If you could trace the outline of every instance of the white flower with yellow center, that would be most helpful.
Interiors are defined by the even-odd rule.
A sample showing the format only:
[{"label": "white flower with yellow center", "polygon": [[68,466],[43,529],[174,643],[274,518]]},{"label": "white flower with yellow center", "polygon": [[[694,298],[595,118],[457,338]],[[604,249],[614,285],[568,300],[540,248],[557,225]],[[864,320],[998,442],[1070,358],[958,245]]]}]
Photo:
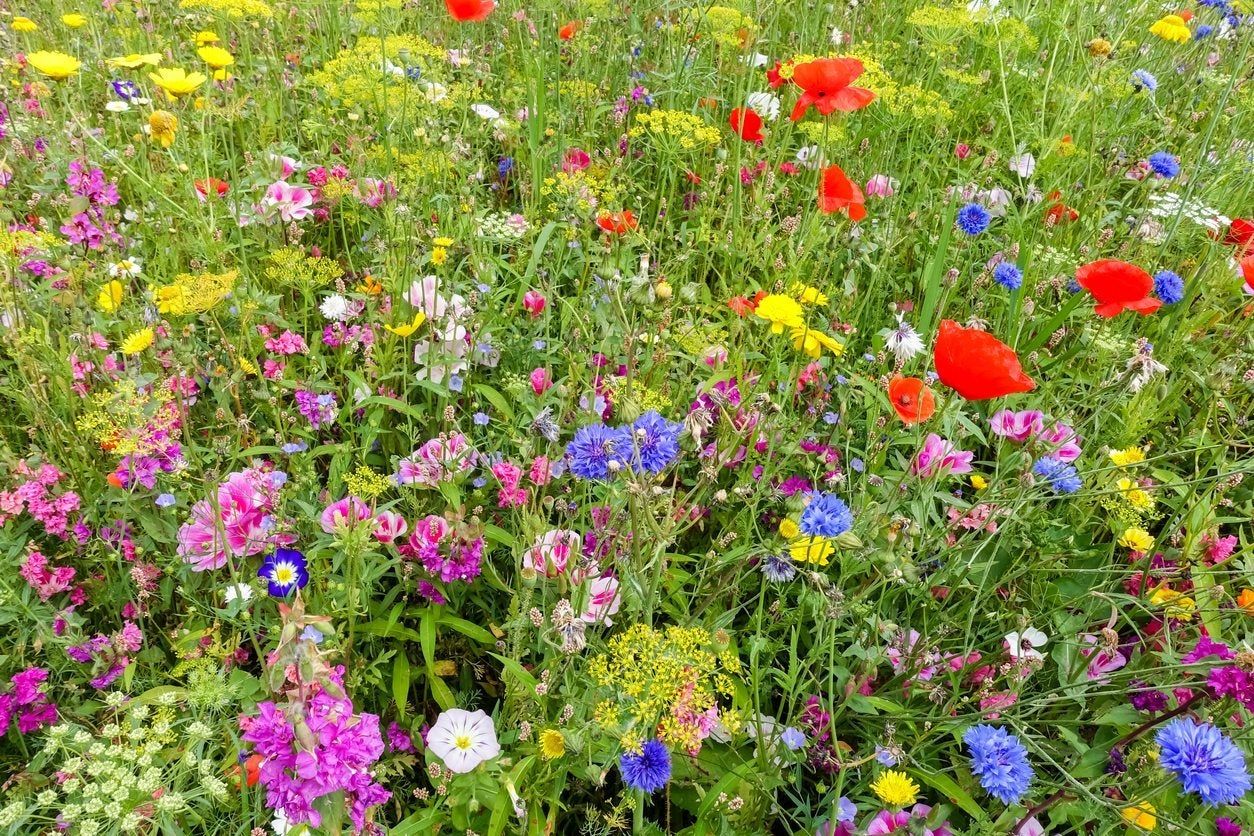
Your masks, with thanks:
[{"label": "white flower with yellow center", "polygon": [[501,750],[492,720],[482,709],[472,712],[454,708],[441,713],[428,733],[427,740],[428,749],[436,754],[453,773],[468,773],[480,764],[497,756]]}]

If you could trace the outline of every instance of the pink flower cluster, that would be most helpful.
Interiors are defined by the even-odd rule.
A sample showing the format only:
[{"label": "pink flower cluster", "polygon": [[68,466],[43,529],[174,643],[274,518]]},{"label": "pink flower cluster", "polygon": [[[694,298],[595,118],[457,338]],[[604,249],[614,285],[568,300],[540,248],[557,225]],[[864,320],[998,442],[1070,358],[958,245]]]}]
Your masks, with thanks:
[{"label": "pink flower cluster", "polygon": [[19,462],[13,471],[25,480],[11,491],[0,491],[0,525],[4,525],[10,518],[20,515],[24,511],[43,525],[48,534],[64,539],[68,538],[69,516],[80,507],[81,502],[77,493],[70,491],[57,494],[53,490],[64,475],[52,465],[45,464],[33,469],[24,462]]},{"label": "pink flower cluster", "polygon": [[42,601],[46,602],[53,596],[70,589],[77,570],[69,566],[51,567],[48,558],[39,551],[31,551],[21,563],[20,574],[37,593]]},{"label": "pink flower cluster", "polygon": [[231,474],[218,486],[216,503],[204,499],[192,507],[192,518],[179,529],[177,554],[196,571],[205,571],[222,567],[230,557],[250,556],[266,551],[276,545],[285,545],[294,539],[277,533],[274,512],[281,486],[286,482],[286,475],[279,471],[252,468]]},{"label": "pink flower cluster", "polygon": [[91,685],[99,690],[105,689],[119,677],[130,663],[130,657],[141,649],[143,644],[143,632],[134,622],[126,621],[121,629],[110,636],[98,634],[85,642],[67,648],[66,653],[73,660],[83,664],[95,662],[98,669],[104,671],[91,679]]},{"label": "pink flower cluster", "polygon": [[1072,463],[1078,459],[1082,453],[1081,440],[1073,428],[1057,421],[1046,431],[1043,412],[1034,410],[1014,411],[1002,409],[990,417],[990,428],[995,435],[1020,443],[1037,440],[1045,444],[1047,454],[1066,463]]},{"label": "pink flower cluster", "polygon": [[441,482],[450,481],[473,467],[478,456],[463,433],[455,433],[451,435],[441,435],[426,442],[408,458],[400,460],[395,478],[399,485],[417,485],[435,489]]},{"label": "pink flower cluster", "polygon": [[355,832],[361,832],[366,826],[365,816],[369,808],[388,801],[392,794],[373,779],[372,768],[384,750],[378,715],[366,713],[355,714],[351,699],[334,697],[324,689],[312,697],[303,707],[303,718],[293,721],[281,706],[269,701],[259,703],[257,716],[241,718],[242,736],[263,759],[259,768],[259,781],[266,790],[266,806],[282,813],[290,824],[307,824],[317,829],[323,821],[315,806],[317,799],[343,791]]},{"label": "pink flower cluster", "polygon": [[444,583],[456,581],[470,582],[480,575],[484,543],[483,538],[460,526],[451,525],[445,518],[437,515],[430,515],[417,523],[406,544],[399,547],[398,551],[402,557],[418,560],[427,571]]},{"label": "pink flower cluster", "polygon": [[42,668],[31,667],[10,678],[11,689],[8,693],[0,694],[0,736],[5,735],[15,716],[20,734],[28,734],[57,721],[57,708],[41,687],[48,677],[48,671]]}]

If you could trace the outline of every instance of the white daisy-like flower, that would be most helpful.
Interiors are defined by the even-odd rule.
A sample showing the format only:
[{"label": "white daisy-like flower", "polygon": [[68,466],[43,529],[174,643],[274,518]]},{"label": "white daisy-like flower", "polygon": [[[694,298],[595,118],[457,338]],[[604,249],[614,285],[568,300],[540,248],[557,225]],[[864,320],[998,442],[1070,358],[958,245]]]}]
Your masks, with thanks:
[{"label": "white daisy-like flower", "polygon": [[886,347],[895,357],[900,362],[905,362],[924,351],[925,345],[921,337],[912,325],[904,321],[904,314],[897,313],[897,326],[884,332]]},{"label": "white daisy-like flower", "polygon": [[1028,626],[1021,632],[1016,631],[1008,633],[1004,638],[1011,657],[1017,660],[1041,660],[1045,657],[1036,648],[1042,647],[1048,642],[1048,637],[1044,632]]},{"label": "white daisy-like flower", "polygon": [[108,102],[105,106],[106,110],[113,113],[120,113],[128,111],[130,109],[130,105],[128,102],[120,100],[115,100]]},{"label": "white daisy-like flower", "polygon": [[108,271],[110,276],[115,278],[123,276],[137,277],[142,274],[142,260],[136,257],[129,257],[121,260],[111,265]]},{"label": "white daisy-like flower", "polygon": [[321,312],[327,319],[335,321],[342,321],[347,318],[350,308],[348,300],[340,294],[331,294],[323,300],[319,308]]},{"label": "white daisy-like flower", "polygon": [[763,119],[767,121],[775,121],[780,114],[781,104],[778,96],[770,92],[756,92],[747,96],[746,105],[753,110]]},{"label": "white daisy-like flower", "polygon": [[472,712],[454,708],[441,713],[428,733],[427,740],[428,749],[436,754],[453,773],[466,773],[500,754],[501,748],[497,740],[493,720],[482,709]]},{"label": "white daisy-like flower", "polygon": [[485,103],[477,103],[470,106],[471,111],[481,118],[490,121],[500,118],[500,113],[493,107]]},{"label": "white daisy-like flower", "polygon": [[224,600],[227,605],[235,601],[248,601],[252,599],[254,593],[252,588],[248,584],[240,583],[227,586],[224,593]]},{"label": "white daisy-like flower", "polygon": [[757,53],[752,53],[742,58],[742,61],[749,66],[755,68],[759,68],[767,66],[770,60],[768,55]]}]

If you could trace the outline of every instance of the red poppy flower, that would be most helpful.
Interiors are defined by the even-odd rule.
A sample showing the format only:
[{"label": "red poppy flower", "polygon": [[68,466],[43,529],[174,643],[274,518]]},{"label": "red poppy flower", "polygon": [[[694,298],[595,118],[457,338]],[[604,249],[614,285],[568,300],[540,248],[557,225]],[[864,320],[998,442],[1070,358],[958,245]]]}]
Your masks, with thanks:
[{"label": "red poppy flower", "polygon": [[800,120],[812,104],[826,117],[836,110],[847,112],[864,108],[876,98],[875,94],[868,89],[849,86],[853,81],[864,72],[862,62],[852,58],[824,58],[797,65],[793,72],[793,80],[803,91],[791,115],[793,121]]},{"label": "red poppy flower", "polygon": [[891,404],[901,420],[908,426],[928,420],[935,412],[935,397],[931,390],[927,388],[923,380],[918,378],[894,376],[887,387]]},{"label": "red poppy flower", "polygon": [[1254,293],[1254,254],[1250,254],[1240,260],[1240,267],[1246,286],[1247,292]]},{"label": "red poppy flower", "polygon": [[1080,267],[1076,274],[1076,280],[1081,286],[1090,291],[1096,300],[1095,313],[1101,318],[1111,318],[1126,310],[1132,310],[1147,316],[1162,306],[1163,302],[1150,296],[1154,286],[1152,277],[1144,270],[1127,262],[1111,259],[1102,259]]},{"label": "red poppy flower", "polygon": [[773,67],[767,70],[766,74],[769,86],[773,89],[776,89],[783,85],[786,81],[780,73],[781,66],[781,62],[776,61]]},{"label": "red poppy flower", "polygon": [[1079,213],[1074,209],[1066,206],[1061,200],[1061,194],[1058,190],[1049,194],[1047,198],[1050,202],[1045,217],[1047,225],[1056,225],[1074,221],[1079,218]]},{"label": "red poppy flower", "polygon": [[983,400],[1035,389],[1035,383],[1022,369],[1019,359],[1011,348],[989,333],[960,326],[952,320],[942,320],[935,344],[933,362],[940,381],[968,400]]},{"label": "red poppy flower", "polygon": [[1254,249],[1254,220],[1238,218],[1232,221],[1224,239],[1226,245],[1236,247],[1243,251]]},{"label": "red poppy flower", "polygon": [[763,141],[761,130],[763,126],[763,120],[752,108],[736,108],[730,114],[729,123],[734,131],[745,141],[759,143]]},{"label": "red poppy flower", "polygon": [[864,205],[864,196],[860,188],[848,178],[839,166],[831,165],[823,170],[819,188],[819,209],[825,213],[833,213],[845,210],[852,221],[859,221],[866,217],[866,211]]},{"label": "red poppy flower", "polygon": [[223,198],[229,191],[229,184],[223,180],[213,177],[194,180],[194,186],[196,190],[202,197],[206,197],[212,194]]},{"label": "red poppy flower", "polygon": [[494,9],[496,5],[495,0],[445,0],[446,7],[450,15],[458,22],[476,22],[484,20]]},{"label": "red poppy flower", "polygon": [[560,40],[567,41],[573,39],[578,32],[583,28],[583,21],[570,21],[561,27],[558,32],[558,36]]},{"label": "red poppy flower", "polygon": [[625,210],[621,212],[607,213],[601,214],[597,220],[598,227],[609,233],[621,235],[637,228],[638,222],[631,210]]},{"label": "red poppy flower", "polygon": [[246,785],[250,787],[254,786],[258,783],[260,776],[260,768],[264,759],[262,755],[258,754],[252,754],[245,762]]}]

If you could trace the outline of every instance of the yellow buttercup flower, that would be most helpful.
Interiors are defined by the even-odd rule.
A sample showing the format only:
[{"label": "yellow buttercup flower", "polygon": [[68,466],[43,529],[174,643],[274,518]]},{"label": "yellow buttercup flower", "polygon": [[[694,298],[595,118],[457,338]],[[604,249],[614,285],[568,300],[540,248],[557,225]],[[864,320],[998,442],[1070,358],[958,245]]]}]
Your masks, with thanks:
[{"label": "yellow buttercup flower", "polygon": [[162,110],[156,110],[151,113],[148,119],[148,132],[151,138],[165,148],[169,148],[174,143],[179,123],[176,116],[168,111]]},{"label": "yellow buttercup flower", "polygon": [[798,524],[790,518],[785,518],[780,523],[778,527],[779,534],[784,538],[788,540],[792,540],[800,535],[800,530]]},{"label": "yellow buttercup flower", "polygon": [[819,358],[824,350],[837,357],[842,356],[845,349],[844,345],[823,332],[803,326],[791,329],[792,340],[795,348],[813,358]]},{"label": "yellow buttercup flower", "polygon": [[540,733],[539,740],[540,748],[542,756],[545,760],[551,760],[562,756],[565,752],[565,739],[561,732],[555,729],[547,729]]},{"label": "yellow buttercup flower", "polygon": [[121,344],[121,351],[127,355],[133,355],[141,352],[152,346],[155,336],[153,329],[149,327],[133,333],[126,337]]},{"label": "yellow buttercup flower", "polygon": [[410,323],[402,324],[398,326],[385,325],[385,330],[403,338],[411,336],[425,321],[426,315],[422,312],[417,312]]},{"label": "yellow buttercup flower", "polygon": [[42,74],[56,81],[64,80],[76,74],[81,66],[80,62],[72,56],[59,52],[41,50],[27,54],[26,59],[28,64]]},{"label": "yellow buttercup flower", "polygon": [[1116,484],[1123,497],[1133,509],[1141,513],[1152,510],[1155,503],[1149,493],[1140,487],[1139,483],[1127,478],[1120,478]]},{"label": "yellow buttercup flower", "polygon": [[1147,831],[1152,830],[1156,827],[1156,809],[1149,801],[1142,801],[1132,806],[1123,808],[1121,812],[1124,819],[1130,824]]},{"label": "yellow buttercup flower", "polygon": [[217,43],[221,40],[218,35],[212,31],[202,30],[195,35],[194,39],[197,46],[203,46],[207,44]]},{"label": "yellow buttercup flower", "polygon": [[1113,464],[1119,467],[1126,467],[1143,462],[1145,459],[1145,455],[1141,447],[1130,447],[1122,450],[1112,450],[1108,455]]},{"label": "yellow buttercup flower", "polygon": [[123,284],[117,280],[112,280],[105,285],[100,291],[97,297],[97,304],[100,309],[106,312],[113,312],[117,310],[123,300],[125,289]]},{"label": "yellow buttercup flower", "polygon": [[1196,610],[1196,601],[1180,592],[1174,591],[1164,586],[1154,591],[1150,598],[1152,604],[1163,608],[1165,615],[1173,619],[1185,621],[1191,620]]},{"label": "yellow buttercup flower", "polygon": [[11,27],[15,32],[24,33],[34,32],[38,30],[38,26],[34,21],[27,17],[21,16],[15,16],[11,22]]},{"label": "yellow buttercup flower", "polygon": [[1134,526],[1126,529],[1118,541],[1120,545],[1131,550],[1139,552],[1146,552],[1152,547],[1154,540],[1152,536],[1142,528]]},{"label": "yellow buttercup flower", "polygon": [[181,68],[164,68],[149,74],[149,78],[172,98],[180,98],[192,93],[207,81],[208,77],[204,73],[196,72],[188,73]]},{"label": "yellow buttercup flower", "polygon": [[970,482],[973,488],[978,491],[985,490],[988,486],[987,480],[983,477],[977,474],[973,474],[970,478]]},{"label": "yellow buttercup flower", "polygon": [[235,63],[235,58],[230,52],[223,48],[216,46],[202,46],[196,52],[204,62],[215,70],[220,70]]},{"label": "yellow buttercup flower", "polygon": [[760,300],[754,312],[756,316],[771,323],[771,333],[782,334],[785,328],[799,328],[803,326],[802,311],[800,304],[790,297],[779,294],[769,294]]},{"label": "yellow buttercup flower", "polygon": [[1161,18],[1149,27],[1150,33],[1170,42],[1177,43],[1186,43],[1191,39],[1192,34],[1186,23],[1179,15],[1170,14]]},{"label": "yellow buttercup flower", "polygon": [[809,536],[793,540],[788,547],[790,556],[794,561],[803,563],[808,562],[823,566],[828,565],[828,558],[835,550],[829,539],[817,536]]},{"label": "yellow buttercup flower", "polygon": [[88,20],[85,15],[78,13],[67,13],[62,15],[61,20],[64,25],[71,28],[79,28],[85,25]]},{"label": "yellow buttercup flower", "polygon": [[109,67],[134,69],[146,65],[156,66],[160,64],[162,57],[159,53],[148,53],[144,54],[136,53],[132,53],[127,55],[107,59],[106,63]]},{"label": "yellow buttercup flower", "polygon": [[879,775],[871,785],[871,789],[884,804],[895,807],[904,807],[915,803],[921,788],[904,772],[897,770],[887,770]]}]

